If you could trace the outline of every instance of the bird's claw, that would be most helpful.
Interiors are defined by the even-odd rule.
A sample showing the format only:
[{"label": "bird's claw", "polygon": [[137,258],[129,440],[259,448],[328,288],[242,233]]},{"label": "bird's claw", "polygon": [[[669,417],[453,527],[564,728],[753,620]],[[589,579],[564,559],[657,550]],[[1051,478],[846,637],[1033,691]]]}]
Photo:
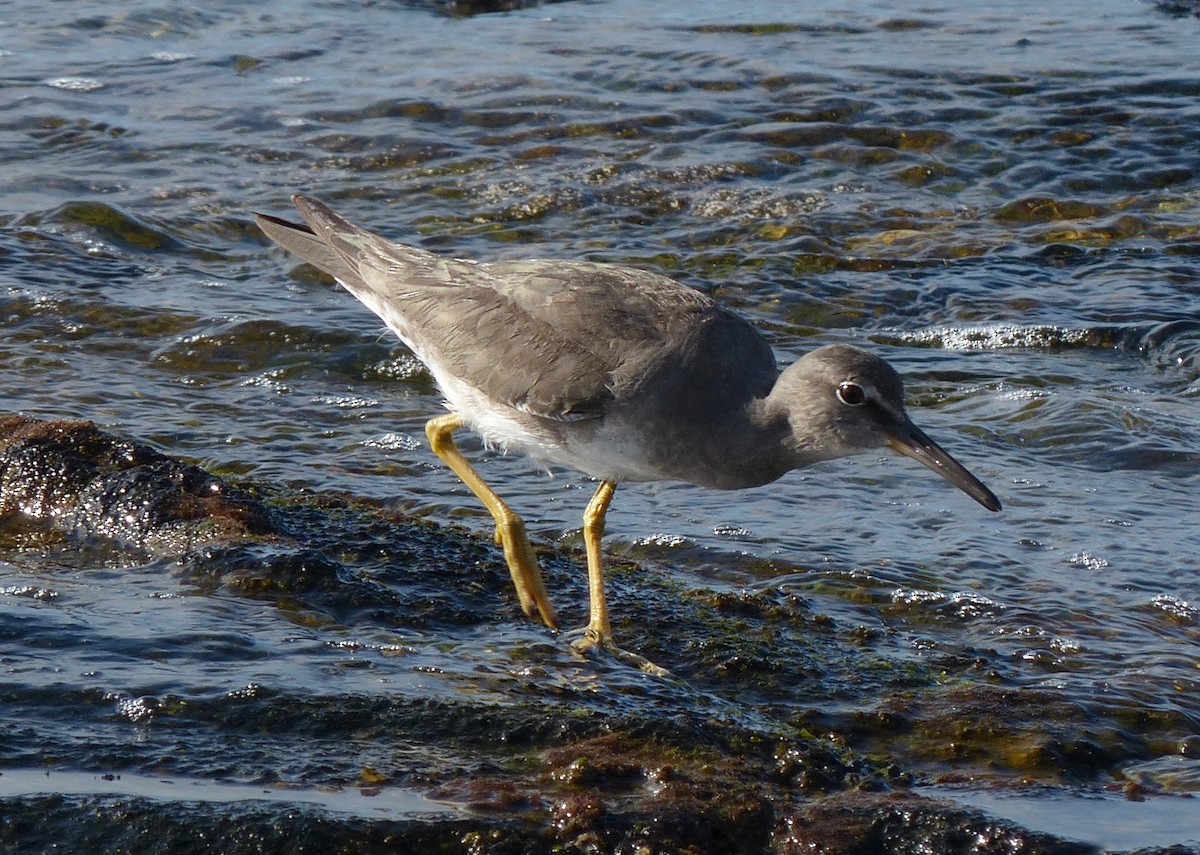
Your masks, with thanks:
[{"label": "bird's claw", "polygon": [[579,636],[568,640],[575,654],[592,659],[599,659],[604,653],[643,672],[659,678],[674,678],[671,672],[640,655],[623,649],[614,644],[611,634],[601,632],[591,627],[586,627],[570,632],[569,636]]}]

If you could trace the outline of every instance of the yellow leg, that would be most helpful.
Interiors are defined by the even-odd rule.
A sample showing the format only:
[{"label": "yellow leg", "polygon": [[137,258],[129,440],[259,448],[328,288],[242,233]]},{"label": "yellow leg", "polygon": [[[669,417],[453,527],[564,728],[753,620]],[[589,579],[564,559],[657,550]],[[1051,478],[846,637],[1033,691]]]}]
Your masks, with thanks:
[{"label": "yellow leg", "polygon": [[670,673],[641,656],[621,649],[614,644],[604,588],[604,580],[601,549],[601,540],[604,532],[606,515],[614,495],[616,484],[610,481],[602,481],[586,507],[583,518],[583,534],[587,558],[589,597],[589,621],[582,638],[574,642],[573,647],[582,654],[602,649],[631,665],[656,676],[669,677]]},{"label": "yellow leg", "polygon": [[[426,433],[433,451],[464,483],[477,496],[494,518],[496,525],[496,542],[502,545],[521,606],[527,616],[534,619],[538,613],[548,627],[557,628],[557,617],[547,595],[536,558],[529,543],[523,520],[503,502],[463,456],[453,441],[452,432],[466,423],[458,414],[450,413],[431,419],[426,426]],[[601,529],[603,526],[603,512],[601,512]]]},{"label": "yellow leg", "polygon": [[611,646],[612,636],[605,594],[601,549],[601,541],[605,527],[606,514],[617,485],[610,481],[602,481],[585,509],[583,520],[583,533],[587,561],[589,596],[589,621],[585,633],[587,646]]}]

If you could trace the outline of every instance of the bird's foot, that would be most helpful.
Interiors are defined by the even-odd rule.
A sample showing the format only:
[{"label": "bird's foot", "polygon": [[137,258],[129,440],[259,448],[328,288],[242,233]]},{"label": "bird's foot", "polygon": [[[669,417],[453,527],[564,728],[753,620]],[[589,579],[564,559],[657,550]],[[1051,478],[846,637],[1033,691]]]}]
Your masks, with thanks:
[{"label": "bird's foot", "polygon": [[568,633],[568,636],[579,636],[570,639],[571,648],[578,654],[590,658],[598,659],[601,655],[606,654],[624,663],[653,676],[663,678],[674,678],[671,672],[640,655],[620,648],[614,642],[610,633],[597,631],[591,627],[585,627]]}]

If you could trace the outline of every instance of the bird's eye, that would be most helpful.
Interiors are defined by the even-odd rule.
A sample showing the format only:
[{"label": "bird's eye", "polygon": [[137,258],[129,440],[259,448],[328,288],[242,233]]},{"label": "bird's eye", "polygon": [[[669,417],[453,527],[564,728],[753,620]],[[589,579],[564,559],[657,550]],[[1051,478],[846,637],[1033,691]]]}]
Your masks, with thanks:
[{"label": "bird's eye", "polygon": [[855,407],[861,406],[867,402],[867,394],[863,387],[858,384],[851,382],[843,382],[837,387],[836,394],[839,400],[844,404]]}]

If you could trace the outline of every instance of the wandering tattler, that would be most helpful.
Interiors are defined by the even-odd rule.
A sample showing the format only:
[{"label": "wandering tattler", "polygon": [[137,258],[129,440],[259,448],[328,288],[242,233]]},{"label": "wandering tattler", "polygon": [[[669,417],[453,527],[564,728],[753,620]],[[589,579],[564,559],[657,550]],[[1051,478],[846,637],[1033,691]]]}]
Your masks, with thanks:
[{"label": "wandering tattler", "polygon": [[902,379],[887,362],[859,348],[838,344],[817,348],[780,372],[766,339],[749,323],[703,294],[655,273],[611,264],[543,260],[485,263],[450,258],[392,242],[351,223],[315,198],[296,194],[292,199],[308,226],[260,214],[256,221],[270,239],[332,276],[387,324],[429,368],[451,411],[431,419],[425,429],[433,450],[488,507],[525,615],[558,626],[522,521],[490,488],[453,443],[452,431],[470,425],[492,446],[521,449],[539,460],[575,468],[600,481],[583,517],[591,612],[579,649],[606,647],[648,666],[645,660],[614,648],[605,597],[600,546],[607,511],[618,482],[672,479],[721,490],[763,486],[792,470],[833,458],[888,447],[929,467],[991,511],[1002,508],[994,494],[909,420],[904,409]]}]

